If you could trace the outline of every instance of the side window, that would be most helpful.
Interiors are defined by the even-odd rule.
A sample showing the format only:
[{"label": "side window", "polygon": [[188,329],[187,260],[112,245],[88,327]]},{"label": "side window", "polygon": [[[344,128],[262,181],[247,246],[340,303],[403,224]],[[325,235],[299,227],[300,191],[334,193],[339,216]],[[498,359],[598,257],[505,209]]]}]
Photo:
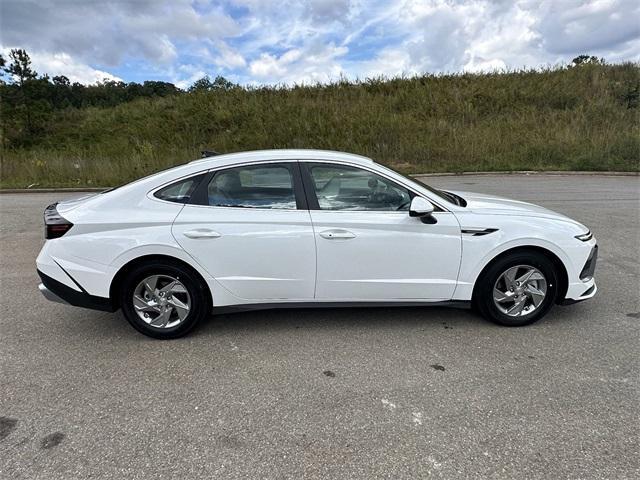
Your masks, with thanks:
[{"label": "side window", "polygon": [[192,194],[203,176],[204,175],[198,175],[175,183],[165,187],[155,192],[154,196],[162,200],[180,203],[188,203]]},{"label": "side window", "polygon": [[309,170],[313,181],[320,210],[361,210],[384,211],[405,211],[410,208],[411,196],[407,189],[381,176],[369,171],[353,167],[334,165],[312,165]]},{"label": "side window", "polygon": [[208,202],[210,206],[257,208],[282,209],[296,209],[296,201],[291,170],[288,166],[278,165],[258,165],[225,169],[215,173],[208,186]]}]

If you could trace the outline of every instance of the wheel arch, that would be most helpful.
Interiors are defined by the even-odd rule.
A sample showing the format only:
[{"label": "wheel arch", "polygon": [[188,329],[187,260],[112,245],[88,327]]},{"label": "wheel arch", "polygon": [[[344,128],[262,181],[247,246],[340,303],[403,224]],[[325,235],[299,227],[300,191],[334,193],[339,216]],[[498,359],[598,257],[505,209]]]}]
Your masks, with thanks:
[{"label": "wheel arch", "polygon": [[472,302],[474,301],[479,281],[487,270],[498,261],[506,256],[514,253],[531,252],[535,252],[546,256],[553,264],[558,274],[558,288],[555,302],[558,303],[564,299],[568,288],[568,274],[567,269],[564,263],[555,253],[548,249],[540,246],[530,245],[520,245],[522,246],[513,247],[503,251],[491,259],[482,269],[475,279],[472,296]]},{"label": "wheel arch", "polygon": [[122,265],[112,279],[109,290],[109,296],[115,308],[120,308],[119,299],[119,291],[122,286],[122,282],[126,275],[139,265],[143,265],[152,261],[158,261],[176,265],[176,264],[192,272],[200,281],[205,291],[208,303],[207,309],[211,310],[213,304],[212,293],[204,277],[193,267],[183,260],[173,256],[161,254],[150,254],[134,258]]}]

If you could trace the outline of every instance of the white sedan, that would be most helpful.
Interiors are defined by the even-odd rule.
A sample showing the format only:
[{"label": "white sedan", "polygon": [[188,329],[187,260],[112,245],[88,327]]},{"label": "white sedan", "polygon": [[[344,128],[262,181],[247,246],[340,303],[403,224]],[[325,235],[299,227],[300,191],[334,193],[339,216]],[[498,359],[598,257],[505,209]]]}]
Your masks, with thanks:
[{"label": "white sedan", "polygon": [[522,326],[540,319],[555,303],[573,303],[595,296],[594,272],[597,253],[596,239],[585,226],[567,217],[532,204],[473,193],[437,190],[359,155],[317,150],[267,150],[214,156],[169,169],[106,192],[51,205],[45,209],[46,242],[37,259],[41,291],[48,299],[82,307],[111,311],[121,308],[131,325],[144,334],[158,338],[179,338],[212,312],[283,307],[448,305],[473,306],[485,317],[504,326]]}]

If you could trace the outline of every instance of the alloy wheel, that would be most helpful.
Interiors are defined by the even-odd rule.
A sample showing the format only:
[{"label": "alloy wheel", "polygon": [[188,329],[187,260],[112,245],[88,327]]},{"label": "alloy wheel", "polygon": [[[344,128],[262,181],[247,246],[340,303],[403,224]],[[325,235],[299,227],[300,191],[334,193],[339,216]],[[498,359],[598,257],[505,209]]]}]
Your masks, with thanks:
[{"label": "alloy wheel", "polygon": [[528,265],[518,265],[509,268],[498,277],[493,289],[493,299],[496,306],[502,313],[512,317],[524,316],[532,313],[538,309],[545,299],[547,292],[547,282],[545,277],[539,269]]},{"label": "alloy wheel", "polygon": [[142,280],[134,290],[132,301],[136,313],[144,322],[153,327],[164,329],[177,326],[188,316],[191,306],[191,298],[186,288],[178,279],[168,275],[152,275]]}]

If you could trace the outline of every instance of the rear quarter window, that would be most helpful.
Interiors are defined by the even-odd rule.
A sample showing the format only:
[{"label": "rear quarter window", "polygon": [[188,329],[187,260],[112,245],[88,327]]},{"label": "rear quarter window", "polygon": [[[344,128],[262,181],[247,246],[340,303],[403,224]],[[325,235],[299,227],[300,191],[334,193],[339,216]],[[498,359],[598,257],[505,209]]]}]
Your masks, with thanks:
[{"label": "rear quarter window", "polygon": [[154,196],[162,200],[183,204],[189,202],[194,191],[204,176],[204,174],[182,180],[169,185],[155,192]]}]

